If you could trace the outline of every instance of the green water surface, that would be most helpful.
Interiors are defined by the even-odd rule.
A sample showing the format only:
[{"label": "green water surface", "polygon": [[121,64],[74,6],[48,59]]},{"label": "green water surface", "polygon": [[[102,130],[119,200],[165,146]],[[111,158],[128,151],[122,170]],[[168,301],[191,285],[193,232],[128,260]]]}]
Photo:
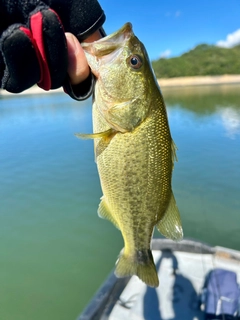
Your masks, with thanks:
[{"label": "green water surface", "polygon": [[[107,276],[114,266],[117,256],[123,245],[120,232],[107,221],[99,219],[96,212],[101,192],[94,158],[92,141],[76,139],[74,132],[91,132],[91,100],[79,103],[74,101],[64,94],[47,94],[31,96],[13,96],[0,99],[0,320],[66,320],[75,319]],[[168,112],[172,135],[178,147],[178,163],[174,166],[173,187],[182,218],[185,236],[201,240],[210,244],[240,249],[240,86],[213,86],[215,87],[184,88],[163,90]]]}]

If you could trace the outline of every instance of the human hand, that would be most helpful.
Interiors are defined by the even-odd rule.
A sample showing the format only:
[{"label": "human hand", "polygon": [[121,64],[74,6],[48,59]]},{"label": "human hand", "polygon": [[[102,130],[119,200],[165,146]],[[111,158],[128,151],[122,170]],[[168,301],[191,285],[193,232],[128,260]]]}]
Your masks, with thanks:
[{"label": "human hand", "polygon": [[[89,75],[89,68],[83,51],[78,41],[92,41],[101,37],[101,33],[98,31],[105,19],[104,13],[96,0],[74,0],[70,1],[60,0],[45,0],[41,2],[35,0],[28,2],[21,0],[17,2],[12,0],[0,0],[0,84],[2,88],[12,92],[18,93],[30,87],[36,83],[42,88],[46,90],[57,88],[65,84],[65,90],[73,97],[79,99],[84,98],[88,95],[92,81],[84,81]],[[75,85],[83,81],[84,86],[78,86],[79,96],[74,93],[74,88],[68,83],[67,70],[72,84]],[[65,37],[64,31],[67,32]]]}]

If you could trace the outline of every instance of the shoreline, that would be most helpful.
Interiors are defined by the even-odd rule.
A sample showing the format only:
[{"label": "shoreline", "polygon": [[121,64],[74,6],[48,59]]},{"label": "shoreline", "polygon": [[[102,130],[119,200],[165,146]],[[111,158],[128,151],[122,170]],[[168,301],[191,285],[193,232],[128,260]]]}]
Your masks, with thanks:
[{"label": "shoreline", "polygon": [[240,75],[219,75],[217,76],[196,76],[186,77],[166,78],[162,78],[158,79],[158,82],[161,88],[166,87],[173,87],[198,86],[217,85],[236,84],[240,84]]},{"label": "shoreline", "polygon": [[[161,78],[157,80],[161,88],[170,88],[195,86],[222,85],[240,84],[240,74],[238,75],[230,75],[208,76],[195,76],[187,77],[165,78]],[[3,97],[8,96],[27,95],[38,94],[55,93],[64,92],[62,88],[60,88],[55,90],[45,91],[37,86],[33,86],[33,87],[20,93],[16,94],[10,93],[4,90],[0,90],[0,98]]]}]

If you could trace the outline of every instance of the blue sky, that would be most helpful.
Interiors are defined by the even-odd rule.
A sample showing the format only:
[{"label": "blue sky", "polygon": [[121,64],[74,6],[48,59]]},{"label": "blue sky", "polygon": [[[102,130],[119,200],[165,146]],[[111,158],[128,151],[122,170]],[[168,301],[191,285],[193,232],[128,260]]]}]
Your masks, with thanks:
[{"label": "blue sky", "polygon": [[221,41],[221,45],[227,47],[240,42],[240,0],[203,0],[199,1],[181,0],[121,0],[117,1],[111,0],[99,0],[102,7],[105,12],[107,19],[104,25],[105,31],[109,34],[117,30],[126,22],[131,22],[135,33],[144,44],[147,49],[151,60],[157,59],[161,56],[170,57],[179,55],[193,48],[200,43],[217,44]]}]

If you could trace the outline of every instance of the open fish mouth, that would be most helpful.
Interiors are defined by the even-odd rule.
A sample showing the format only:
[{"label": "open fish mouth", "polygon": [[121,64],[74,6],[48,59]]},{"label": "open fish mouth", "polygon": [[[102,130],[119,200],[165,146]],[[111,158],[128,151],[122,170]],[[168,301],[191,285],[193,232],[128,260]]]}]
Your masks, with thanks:
[{"label": "open fish mouth", "polygon": [[122,47],[124,42],[125,42],[130,38],[133,33],[132,28],[132,24],[130,23],[126,23],[123,27],[114,33],[92,43],[82,43],[82,46],[85,52],[90,54],[98,58],[105,56],[115,51],[120,47]]}]

